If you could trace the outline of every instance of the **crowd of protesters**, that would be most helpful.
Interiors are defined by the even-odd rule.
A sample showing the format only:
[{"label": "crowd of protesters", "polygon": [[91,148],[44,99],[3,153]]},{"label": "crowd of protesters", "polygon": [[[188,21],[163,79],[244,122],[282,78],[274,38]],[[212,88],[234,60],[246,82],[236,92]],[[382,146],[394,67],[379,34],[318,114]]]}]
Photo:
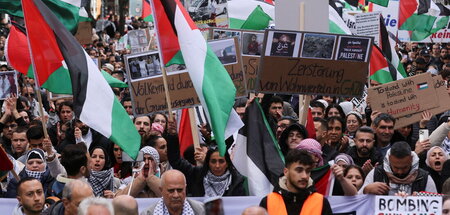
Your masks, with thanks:
[{"label": "crowd of protesters", "polygon": [[[13,164],[13,171],[1,172],[1,183],[0,196],[4,198],[17,198],[19,203],[13,214],[87,214],[95,210],[118,214],[137,214],[137,203],[133,198],[163,198],[142,213],[147,214],[204,214],[203,204],[185,197],[248,196],[245,179],[234,167],[229,154],[220,156],[208,125],[199,125],[202,141],[201,148],[190,147],[181,155],[176,121],[170,121],[166,112],[145,116],[133,117],[129,88],[113,88],[114,92],[128,113],[141,137],[140,150],[143,154],[143,165],[139,170],[124,159],[121,147],[90,128],[75,116],[71,98],[48,99],[46,90],[34,90],[34,79],[19,75],[19,94],[10,96],[2,102],[2,113],[0,118],[1,146]],[[370,104],[364,109],[357,109],[349,99],[329,96],[313,96],[310,105],[315,127],[315,138],[311,138],[305,126],[298,123],[298,97],[282,95],[262,95],[261,102],[265,115],[282,153],[286,158],[284,173],[274,191],[281,194],[289,214],[297,213],[308,206],[296,204],[296,197],[303,203],[310,194],[315,193],[315,182],[320,181],[319,169],[330,168],[337,180],[332,195],[353,195],[364,194],[409,196],[429,193],[450,195],[450,163],[448,159],[450,151],[450,111],[435,115],[424,110],[421,121],[395,130],[396,119],[392,116],[370,108]],[[397,52],[409,76],[428,72],[435,76],[441,76],[447,82],[450,78],[450,44],[429,44],[405,43],[399,45]],[[104,70],[119,80],[126,82],[129,78],[125,72],[124,55],[129,54],[130,50],[117,51],[115,47],[122,35],[114,29],[94,33],[92,44],[85,46],[86,51]],[[260,207],[248,208],[242,214],[266,214],[265,209],[273,215],[273,195],[262,198]],[[4,47],[9,25],[3,22],[0,32],[0,61],[5,62]],[[253,102],[259,102],[253,99],[237,99],[235,109],[241,116],[245,116],[245,108]],[[133,19],[128,21],[129,30],[147,27],[141,20]],[[325,198],[319,214],[332,214],[329,204]],[[430,135],[427,139],[419,139],[419,129],[427,129]],[[39,111],[38,93],[42,94],[43,116]],[[445,196],[443,210],[449,212],[450,202]],[[13,70],[8,64],[2,64],[0,71]],[[44,133],[43,122],[47,125],[48,138]],[[371,80],[368,87],[380,84]],[[233,140],[228,140],[228,149],[232,146]],[[110,19],[114,26],[118,26],[118,22]]]}]

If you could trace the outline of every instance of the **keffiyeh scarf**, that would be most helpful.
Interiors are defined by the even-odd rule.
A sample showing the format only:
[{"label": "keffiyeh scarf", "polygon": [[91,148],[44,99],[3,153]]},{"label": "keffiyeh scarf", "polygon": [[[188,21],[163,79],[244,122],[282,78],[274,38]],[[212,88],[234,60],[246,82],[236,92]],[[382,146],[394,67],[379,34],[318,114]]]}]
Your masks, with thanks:
[{"label": "keffiyeh scarf", "polygon": [[[167,207],[166,206],[163,201],[163,199],[160,199],[157,204],[154,211],[153,215],[170,215],[170,214]],[[194,212],[192,208],[186,199],[184,202],[182,213],[182,215],[194,215]]]},{"label": "keffiyeh scarf", "polygon": [[404,178],[399,178],[394,175],[392,170],[390,166],[389,155],[390,157],[390,148],[387,152],[383,162],[383,168],[385,171],[389,179],[389,185],[391,188],[389,192],[389,195],[393,195],[401,191],[411,194],[412,187],[412,183],[414,182],[417,177],[419,168],[419,158],[415,152],[411,152],[413,159],[410,172],[407,174],[409,175]]},{"label": "keffiyeh scarf", "polygon": [[46,171],[33,171],[26,169],[25,170],[26,172],[29,177],[32,177],[37,179],[37,180],[41,181],[42,178],[45,172]]},{"label": "keffiyeh scarf", "polygon": [[225,191],[231,183],[231,178],[232,178],[230,173],[228,170],[221,176],[216,176],[209,171],[208,172],[204,178],[203,183],[205,191],[205,197],[210,197],[221,196],[223,195]]},{"label": "keffiyeh scarf", "polygon": [[113,168],[110,169],[101,171],[91,171],[91,173],[88,179],[89,182],[92,186],[94,193],[95,196],[103,196],[103,191],[106,190],[110,190],[114,193],[113,176],[114,173]]}]

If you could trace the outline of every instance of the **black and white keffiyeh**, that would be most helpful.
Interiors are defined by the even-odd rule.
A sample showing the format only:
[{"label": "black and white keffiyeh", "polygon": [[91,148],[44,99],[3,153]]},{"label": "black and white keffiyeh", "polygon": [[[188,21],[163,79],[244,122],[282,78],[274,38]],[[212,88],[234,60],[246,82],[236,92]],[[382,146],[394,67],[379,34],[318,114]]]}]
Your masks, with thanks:
[{"label": "black and white keffiyeh", "polygon": [[[160,199],[157,204],[154,210],[154,211],[153,215],[170,215],[170,214],[167,207],[166,206],[163,201],[163,199]],[[192,208],[188,202],[185,199],[182,212],[182,215],[194,215],[194,212]]]},{"label": "black and white keffiyeh", "polygon": [[203,183],[205,191],[205,197],[210,197],[221,196],[223,195],[225,191],[231,183],[231,178],[232,178],[230,173],[228,170],[221,176],[216,176],[209,171],[208,172],[204,178]]},{"label": "black and white keffiyeh", "polygon": [[26,172],[29,177],[35,178],[40,181],[41,181],[42,178],[45,172],[46,171],[30,171],[32,170],[25,169]]},{"label": "black and white keffiyeh", "polygon": [[104,190],[111,190],[112,192],[116,191],[114,189],[114,183],[113,174],[114,172],[112,167],[111,169],[100,171],[91,171],[91,173],[88,179],[89,182],[92,186],[94,193],[95,196],[102,196]]}]

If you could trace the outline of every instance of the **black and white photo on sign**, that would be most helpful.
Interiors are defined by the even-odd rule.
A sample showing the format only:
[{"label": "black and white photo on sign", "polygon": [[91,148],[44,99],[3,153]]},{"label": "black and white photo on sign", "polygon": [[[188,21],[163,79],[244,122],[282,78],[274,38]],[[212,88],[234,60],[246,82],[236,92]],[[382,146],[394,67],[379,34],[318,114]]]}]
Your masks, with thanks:
[{"label": "black and white photo on sign", "polygon": [[18,93],[17,75],[15,71],[8,71],[6,72],[1,72],[0,75],[0,100],[3,100],[8,98],[13,94],[17,95]]},{"label": "black and white photo on sign", "polygon": [[236,48],[235,44],[234,39],[226,39],[224,40],[212,41],[208,42],[212,50],[217,56],[223,65],[233,64],[237,63],[237,59]]},{"label": "black and white photo on sign", "polygon": [[222,30],[220,29],[213,29],[213,39],[225,39],[227,38],[238,37],[238,40],[240,43],[241,39],[241,32],[239,31]]},{"label": "black and white photo on sign", "polygon": [[305,32],[303,41],[301,57],[306,58],[328,59],[332,60],[331,59],[333,55],[334,48],[336,41],[336,36],[334,35],[317,34],[311,33],[306,33]]},{"label": "black and white photo on sign", "polygon": [[268,34],[266,49],[266,56],[277,56],[296,57],[298,52],[299,44],[299,42],[301,35],[300,33],[285,32],[269,31]]},{"label": "black and white photo on sign", "polygon": [[260,56],[262,51],[262,47],[264,38],[264,34],[262,33],[257,33],[245,32],[243,33],[243,37],[242,44],[243,42],[242,48],[244,56],[245,55],[255,55]]},{"label": "black and white photo on sign", "polygon": [[154,77],[162,74],[161,67],[161,62],[159,54],[156,50],[151,52],[147,52],[136,54],[125,56],[127,65],[127,69],[132,81],[139,79],[148,78]]},{"label": "black and white photo on sign", "polygon": [[133,30],[128,32],[128,38],[132,54],[133,53],[137,53],[142,52],[148,50],[147,48],[148,46],[148,40],[147,35],[145,30],[141,29],[137,30]]}]

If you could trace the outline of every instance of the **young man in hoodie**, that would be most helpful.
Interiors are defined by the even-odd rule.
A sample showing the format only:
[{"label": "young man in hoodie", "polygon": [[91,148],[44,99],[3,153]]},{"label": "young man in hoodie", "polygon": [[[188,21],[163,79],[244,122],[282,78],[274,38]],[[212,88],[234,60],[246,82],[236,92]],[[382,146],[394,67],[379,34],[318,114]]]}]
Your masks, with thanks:
[{"label": "young man in hoodie", "polygon": [[308,151],[295,149],[288,152],[285,162],[284,175],[279,179],[279,183],[277,187],[275,187],[273,192],[269,194],[261,200],[260,205],[268,210],[268,214],[287,215],[309,214],[310,215],[331,215],[332,211],[328,200],[314,190],[312,179],[310,179],[310,176],[314,161]]}]

